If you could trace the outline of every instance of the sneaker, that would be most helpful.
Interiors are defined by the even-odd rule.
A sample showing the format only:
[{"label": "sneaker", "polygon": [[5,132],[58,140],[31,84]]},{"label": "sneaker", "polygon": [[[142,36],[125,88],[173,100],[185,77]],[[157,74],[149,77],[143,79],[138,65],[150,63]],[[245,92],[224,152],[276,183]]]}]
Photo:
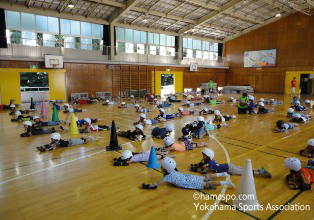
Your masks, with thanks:
[{"label": "sneaker", "polygon": [[231,188],[235,188],[235,186],[232,182],[231,180],[227,180],[226,183],[227,181],[227,185],[233,187]]},{"label": "sneaker", "polygon": [[259,173],[267,178],[272,178],[272,176],[267,170],[262,167],[263,168],[258,169],[258,171]]}]

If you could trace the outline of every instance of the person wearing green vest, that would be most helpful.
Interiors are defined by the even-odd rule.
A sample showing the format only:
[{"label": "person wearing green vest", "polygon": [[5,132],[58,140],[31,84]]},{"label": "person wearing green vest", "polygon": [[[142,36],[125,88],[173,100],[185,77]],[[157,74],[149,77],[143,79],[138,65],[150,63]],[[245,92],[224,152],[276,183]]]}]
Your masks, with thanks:
[{"label": "person wearing green vest", "polygon": [[240,98],[240,102],[238,106],[238,114],[245,114],[247,113],[248,103],[248,94],[245,92]]},{"label": "person wearing green vest", "polygon": [[208,82],[209,93],[213,93],[213,89],[214,83],[211,78],[210,82]]}]

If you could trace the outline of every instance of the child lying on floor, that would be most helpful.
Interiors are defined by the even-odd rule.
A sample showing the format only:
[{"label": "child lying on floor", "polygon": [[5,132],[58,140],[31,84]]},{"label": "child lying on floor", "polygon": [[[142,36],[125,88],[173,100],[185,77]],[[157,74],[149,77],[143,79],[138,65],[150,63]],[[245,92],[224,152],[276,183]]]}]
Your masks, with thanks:
[{"label": "child lying on floor", "polygon": [[292,120],[291,118],[290,122],[303,123],[307,122],[307,121],[312,119],[312,117],[310,115],[308,116],[303,115],[299,114],[294,114]]},{"label": "child lying on floor", "polygon": [[33,117],[31,116],[23,116],[21,112],[22,111],[16,111],[15,114],[16,118],[10,120],[13,121],[28,121],[33,120]]},{"label": "child lying on floor", "polygon": [[311,101],[309,100],[305,100],[305,106],[307,109],[311,108]]},{"label": "child lying on floor", "polygon": [[160,108],[159,111],[160,112],[159,116],[162,118],[167,119],[165,120],[176,118],[176,114],[165,114],[165,110],[162,108]]},{"label": "child lying on floor", "polygon": [[[26,121],[23,123],[24,127],[24,133],[23,133],[19,136],[24,137],[30,137],[32,135],[49,134],[54,133],[58,131],[58,129],[53,128],[55,127],[49,128],[36,128],[36,127],[32,125],[31,121]],[[59,131],[64,131],[64,129],[61,125]]]},{"label": "child lying on floor", "polygon": [[16,109],[16,105],[15,104],[11,104],[10,106],[11,112],[10,111],[9,115],[14,115],[16,111],[20,111],[22,114],[26,114],[31,112],[35,112],[35,109],[20,110],[18,110]]},{"label": "child lying on floor", "polygon": [[304,148],[306,149],[300,150],[300,154],[303,156],[311,158],[314,158],[314,139],[309,139],[307,143],[307,146]]},{"label": "child lying on floor", "polygon": [[156,127],[152,129],[152,133],[151,134],[152,136],[157,138],[159,139],[163,139],[168,136],[170,135],[170,134],[174,129],[174,125],[172,124],[165,124],[167,125],[163,128]]},{"label": "child lying on floor", "polygon": [[42,152],[46,152],[46,150],[50,151],[55,149],[67,147],[84,144],[95,140],[96,139],[92,136],[85,137],[77,139],[62,140],[61,137],[62,136],[58,133],[52,133],[51,136],[51,143],[43,146],[36,147],[38,151]]},{"label": "child lying on floor", "polygon": [[113,102],[110,102],[107,98],[107,101],[106,99],[104,103],[102,103],[103,107],[105,105],[115,105],[117,103]]},{"label": "child lying on floor", "polygon": [[201,102],[193,102],[187,101],[186,103],[181,106],[189,107],[198,106],[204,104]]},{"label": "child lying on floor", "polygon": [[200,111],[199,110],[199,115],[203,115],[214,114],[214,110],[210,110],[206,107],[204,108]]},{"label": "child lying on floor", "polygon": [[142,189],[157,189],[157,187],[164,183],[170,183],[178,187],[188,189],[194,189],[198,190],[209,189],[216,189],[217,186],[222,186],[227,185],[233,188],[235,187],[231,180],[221,181],[212,181],[219,177],[224,177],[228,176],[226,173],[222,174],[207,174],[204,176],[199,176],[188,174],[184,174],[179,172],[176,168],[176,164],[175,160],[169,157],[165,157],[162,161],[161,165],[161,169],[164,174],[163,178],[157,183],[151,184],[142,184]]},{"label": "child lying on floor", "polygon": [[61,123],[67,123],[64,121],[59,121],[57,122],[53,121],[49,121],[45,122],[41,121],[39,116],[34,116],[33,119],[35,123],[34,124],[35,127],[41,127],[48,126],[59,125]]},{"label": "child lying on floor", "polygon": [[84,118],[84,123],[82,124],[86,126],[84,128],[79,130],[80,133],[85,133],[101,131],[106,130],[110,130],[110,126],[104,125],[96,125],[94,126],[90,124],[92,123],[90,118]]},{"label": "child lying on floor", "polygon": [[169,107],[172,105],[170,102],[166,101],[164,102],[159,102],[156,107],[158,108],[162,108]]},{"label": "child lying on floor", "polygon": [[[79,120],[78,117],[74,118],[76,119],[76,122],[79,127],[83,126],[85,121],[84,120],[84,119]],[[94,117],[96,118],[90,118],[92,124],[97,122],[98,120],[98,118]],[[69,125],[70,127],[70,122]]]},{"label": "child lying on floor", "polygon": [[307,168],[303,168],[302,169],[300,160],[296,158],[286,158],[284,162],[286,168],[290,169],[290,174],[286,176],[286,181],[290,189],[299,190],[310,190],[311,188],[311,184],[314,183],[314,170],[312,170]]},{"label": "child lying on floor", "polygon": [[303,111],[307,110],[307,108],[300,105],[300,101],[296,101],[294,106],[291,106],[291,108],[293,108],[297,111]]},{"label": "child lying on floor", "polygon": [[[220,164],[214,160],[213,161],[214,157],[215,154],[213,150],[209,148],[204,148],[202,152],[202,157],[203,157],[200,163],[196,164],[191,164],[190,169],[191,171],[196,172],[201,171],[203,174],[208,172],[223,173],[227,173],[232,175],[241,176],[243,173],[243,168],[239,166],[232,164]],[[258,175],[263,176],[267,178],[272,178],[272,175],[262,167],[261,168],[252,170],[253,171],[253,175]]]},{"label": "child lying on floor", "polygon": [[283,101],[278,101],[274,99],[270,99],[268,102],[266,99],[265,104],[270,105],[276,105],[283,104]]},{"label": "child lying on floor", "polygon": [[64,111],[62,112],[66,113],[81,112],[85,111],[87,110],[82,110],[74,108],[68,104],[64,104]]},{"label": "child lying on floor", "polygon": [[[150,151],[150,150],[145,152],[135,153],[137,152],[132,152],[129,150],[125,150],[119,158],[114,158],[113,161],[113,166],[127,166],[132,163],[141,162],[145,162],[149,161]],[[158,159],[162,159],[165,157],[163,156],[169,153],[167,152],[157,151],[156,149],[156,154]],[[176,156],[175,154],[170,156],[171,158],[175,158]]]},{"label": "child lying on floor", "polygon": [[143,132],[143,126],[139,124],[138,123],[135,127],[135,130],[131,132],[131,130],[129,130],[125,132],[118,130],[117,133],[118,136],[128,138],[133,141],[138,141],[145,140],[146,138],[146,137]]},{"label": "child lying on floor", "polygon": [[136,110],[136,112],[140,113],[144,113],[151,112],[151,109],[142,107],[141,108],[139,104],[135,104],[134,106]]},{"label": "child lying on floor", "polygon": [[266,114],[272,112],[274,112],[274,108],[270,108],[268,109],[266,108],[264,103],[263,102],[259,102],[259,105],[257,114]]},{"label": "child lying on floor", "polygon": [[183,152],[188,150],[192,150],[195,148],[200,148],[206,146],[208,145],[204,142],[194,142],[193,143],[192,138],[188,140],[184,140],[183,142],[179,141],[177,141],[175,142],[171,137],[168,137],[164,138],[165,149],[168,151],[170,151]]},{"label": "child lying on floor", "polygon": [[294,128],[300,126],[297,124],[293,124],[285,123],[284,121],[280,120],[279,120],[276,122],[275,133],[288,131],[289,130],[293,130]]}]

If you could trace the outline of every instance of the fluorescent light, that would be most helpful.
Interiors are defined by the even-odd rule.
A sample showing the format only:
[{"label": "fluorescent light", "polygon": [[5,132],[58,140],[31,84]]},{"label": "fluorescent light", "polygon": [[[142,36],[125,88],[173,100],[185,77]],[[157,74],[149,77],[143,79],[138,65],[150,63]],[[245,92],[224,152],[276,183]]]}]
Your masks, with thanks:
[{"label": "fluorescent light", "polygon": [[277,13],[276,16],[277,17],[281,17],[281,13]]},{"label": "fluorescent light", "polygon": [[148,22],[148,21],[145,17],[142,21],[145,23]]},{"label": "fluorescent light", "polygon": [[70,2],[67,6],[67,7],[72,8],[76,7]]}]

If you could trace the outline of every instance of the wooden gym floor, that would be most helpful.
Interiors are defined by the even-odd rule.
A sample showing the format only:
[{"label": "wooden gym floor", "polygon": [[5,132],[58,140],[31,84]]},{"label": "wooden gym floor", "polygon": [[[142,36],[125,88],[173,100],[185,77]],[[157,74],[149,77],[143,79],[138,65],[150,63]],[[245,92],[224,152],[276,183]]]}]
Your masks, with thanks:
[{"label": "wooden gym floor", "polygon": [[[314,219],[313,211],[275,211],[267,210],[245,213],[238,211],[201,211],[195,209],[194,203],[213,205],[214,200],[202,201],[193,200],[193,195],[196,191],[177,188],[167,184],[163,185],[156,190],[143,190],[138,187],[143,183],[150,183],[158,181],[162,176],[160,172],[146,168],[143,163],[132,164],[128,167],[112,167],[112,158],[120,156],[120,152],[106,152],[104,147],[109,144],[110,131],[94,133],[97,141],[85,145],[66,148],[40,154],[34,147],[49,143],[50,139],[49,135],[34,136],[29,138],[22,138],[18,135],[23,132],[22,123],[11,122],[7,111],[0,111],[0,118],[0,219],[112,219],[200,219],[209,217],[216,219],[265,219],[269,218],[284,219]],[[289,172],[284,167],[283,162],[286,157],[299,157],[304,166],[308,159],[298,155],[298,151],[305,146],[308,139],[313,138],[314,126],[313,120],[288,133],[274,133],[275,122],[280,119],[288,120],[285,116],[291,98],[283,95],[255,94],[255,98],[284,100],[286,104],[275,107],[275,113],[254,116],[237,114],[237,108],[232,104],[228,103],[215,106],[224,114],[234,114],[238,117],[229,122],[229,128],[223,127],[211,133],[220,143],[211,138],[204,139],[215,152],[215,160],[221,163],[226,162],[229,156],[232,163],[243,166],[247,158],[252,160],[253,167],[258,168],[262,166],[272,173],[273,179],[255,177],[255,184],[259,203],[265,207],[269,204],[274,205],[282,205],[287,203],[309,205],[314,209],[314,202],[313,191],[299,191],[289,190],[285,183],[285,177]],[[132,123],[139,118],[139,114],[135,112],[133,108],[119,109],[115,106],[101,106],[101,104],[91,104],[77,107],[89,110],[75,115],[80,118],[97,116],[102,119],[98,124],[110,124],[113,119],[122,130],[133,129]],[[177,168],[184,173],[189,173],[189,164],[200,162],[202,149],[197,149],[188,152],[176,153]],[[131,142],[127,139],[119,138],[119,143],[123,145],[123,150],[128,149],[138,152],[148,150],[151,146],[162,147],[162,140],[148,138],[145,142]],[[196,119],[197,116],[187,116],[170,121],[175,125],[174,139],[181,136],[181,129],[183,125]],[[202,190],[205,194],[220,194],[223,188],[218,186],[217,190]],[[180,103],[166,109],[167,113],[177,112]],[[232,181],[238,186],[241,176],[231,176]],[[148,119],[158,115],[158,109],[154,109],[148,115]],[[237,194],[237,189],[227,188],[226,194]],[[68,120],[70,115],[59,112],[59,118]],[[145,126],[145,133],[150,134],[152,126]],[[220,100],[227,100],[231,95],[222,95]],[[233,204],[229,201],[221,201],[219,205]],[[63,139],[69,138],[69,133],[62,134]],[[226,154],[220,144],[226,148]],[[152,106],[146,103],[147,108]],[[212,118],[212,115],[204,118]]]}]

